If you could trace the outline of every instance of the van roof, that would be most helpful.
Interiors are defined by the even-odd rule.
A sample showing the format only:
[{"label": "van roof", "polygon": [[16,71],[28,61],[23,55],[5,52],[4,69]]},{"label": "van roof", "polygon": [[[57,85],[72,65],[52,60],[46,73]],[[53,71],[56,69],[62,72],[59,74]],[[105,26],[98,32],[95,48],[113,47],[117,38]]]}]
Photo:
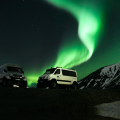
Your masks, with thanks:
[{"label": "van roof", "polygon": [[6,63],[2,66],[11,66],[16,67],[20,67],[18,64]]},{"label": "van roof", "polygon": [[51,66],[51,69],[57,69],[57,68],[65,70],[75,71],[76,73],[76,70],[75,69],[65,68],[60,67],[52,68]]},{"label": "van roof", "polygon": [[76,71],[75,69],[74,69],[62,68],[64,70]]}]

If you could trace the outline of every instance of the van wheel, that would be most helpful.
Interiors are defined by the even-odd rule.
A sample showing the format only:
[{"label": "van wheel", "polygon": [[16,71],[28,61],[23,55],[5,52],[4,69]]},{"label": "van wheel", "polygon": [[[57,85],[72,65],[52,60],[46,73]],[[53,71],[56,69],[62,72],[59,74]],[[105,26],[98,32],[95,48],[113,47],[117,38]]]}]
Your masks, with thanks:
[{"label": "van wheel", "polygon": [[56,80],[51,80],[49,84],[49,88],[51,89],[55,89],[59,87],[58,86]]},{"label": "van wheel", "polygon": [[13,86],[10,81],[11,80],[7,80],[5,77],[2,82],[2,87],[13,87]]},{"label": "van wheel", "polygon": [[72,86],[72,89],[78,89],[78,86],[76,82],[74,82]]}]

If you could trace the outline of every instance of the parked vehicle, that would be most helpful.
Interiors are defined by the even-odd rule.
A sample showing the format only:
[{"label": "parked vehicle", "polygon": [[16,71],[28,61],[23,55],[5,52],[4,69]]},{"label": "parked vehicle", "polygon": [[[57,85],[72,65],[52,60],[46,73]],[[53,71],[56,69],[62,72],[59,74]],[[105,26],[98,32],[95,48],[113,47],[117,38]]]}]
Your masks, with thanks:
[{"label": "parked vehicle", "polygon": [[24,74],[24,72],[20,66],[16,64],[13,64],[7,63],[0,66],[0,83],[2,86],[3,87],[12,87],[14,85],[19,85],[19,87],[23,87],[26,88],[27,86],[27,79]]},{"label": "parked vehicle", "polygon": [[76,70],[69,69],[65,69],[61,67],[57,67],[55,68],[47,69],[45,73],[41,76],[39,77],[37,85],[37,88],[43,88],[49,86],[49,88],[53,89],[56,88],[68,88],[77,89],[78,85],[77,83],[78,79],[77,78],[77,74]]}]

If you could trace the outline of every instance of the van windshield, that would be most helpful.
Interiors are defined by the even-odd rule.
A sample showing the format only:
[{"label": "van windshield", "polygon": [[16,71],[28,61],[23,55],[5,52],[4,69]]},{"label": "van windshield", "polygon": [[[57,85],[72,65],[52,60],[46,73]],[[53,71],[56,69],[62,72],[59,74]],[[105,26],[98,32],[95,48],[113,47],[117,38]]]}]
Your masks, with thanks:
[{"label": "van windshield", "polygon": [[22,69],[18,67],[7,66],[7,70],[11,72],[19,72],[23,73]]},{"label": "van windshield", "polygon": [[43,74],[50,74],[54,72],[56,68],[51,68],[53,69],[47,69],[45,73]]}]

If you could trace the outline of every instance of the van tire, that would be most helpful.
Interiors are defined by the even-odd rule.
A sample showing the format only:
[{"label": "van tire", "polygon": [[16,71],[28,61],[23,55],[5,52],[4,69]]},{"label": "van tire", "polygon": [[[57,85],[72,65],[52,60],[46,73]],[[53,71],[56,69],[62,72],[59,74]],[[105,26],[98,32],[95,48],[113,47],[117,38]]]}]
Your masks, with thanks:
[{"label": "van tire", "polygon": [[51,80],[49,83],[49,88],[52,89],[57,89],[58,87],[56,80]]},{"label": "van tire", "polygon": [[9,80],[5,78],[3,78],[2,85],[2,87],[13,87],[13,86],[10,81],[11,80]]},{"label": "van tire", "polygon": [[71,87],[73,89],[78,89],[78,84],[75,82],[74,81]]}]

